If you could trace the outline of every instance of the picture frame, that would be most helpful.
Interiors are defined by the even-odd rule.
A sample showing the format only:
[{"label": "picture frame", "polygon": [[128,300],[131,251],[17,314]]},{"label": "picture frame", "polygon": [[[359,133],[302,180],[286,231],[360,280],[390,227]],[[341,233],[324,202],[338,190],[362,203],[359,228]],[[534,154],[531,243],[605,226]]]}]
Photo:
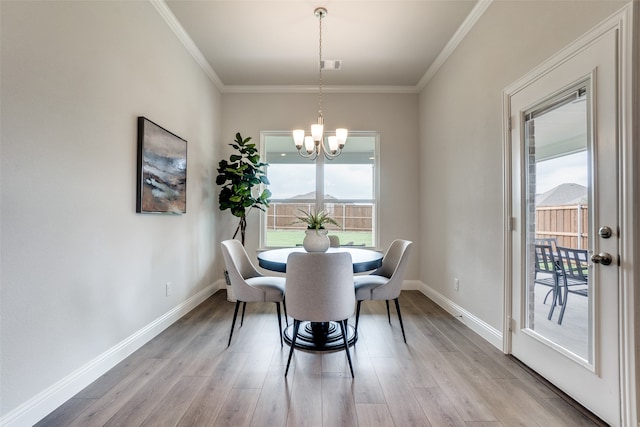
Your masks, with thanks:
[{"label": "picture frame", "polygon": [[137,123],[138,127],[137,131],[137,186],[136,213],[158,213],[181,214],[186,213],[187,157],[187,141],[172,133],[148,119],[140,116]]}]

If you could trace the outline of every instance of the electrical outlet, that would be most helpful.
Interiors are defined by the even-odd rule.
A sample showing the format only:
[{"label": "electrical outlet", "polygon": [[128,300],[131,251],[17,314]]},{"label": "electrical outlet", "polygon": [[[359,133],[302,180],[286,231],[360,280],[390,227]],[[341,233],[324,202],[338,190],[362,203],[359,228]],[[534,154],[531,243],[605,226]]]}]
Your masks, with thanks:
[{"label": "electrical outlet", "polygon": [[170,296],[172,292],[172,284],[171,282],[167,282],[165,286],[166,296]]},{"label": "electrical outlet", "polygon": [[460,286],[459,280],[458,278],[454,278],[454,288],[457,293],[459,290],[459,284]]}]

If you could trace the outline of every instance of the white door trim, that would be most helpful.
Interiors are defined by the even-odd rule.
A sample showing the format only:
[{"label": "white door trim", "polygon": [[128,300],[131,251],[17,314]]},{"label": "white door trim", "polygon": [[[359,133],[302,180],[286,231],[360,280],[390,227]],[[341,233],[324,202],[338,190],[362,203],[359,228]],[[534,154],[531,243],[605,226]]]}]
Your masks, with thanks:
[{"label": "white door trim", "polygon": [[640,165],[640,150],[634,148],[633,135],[640,144],[640,125],[632,119],[640,113],[640,107],[636,107],[640,101],[640,84],[634,85],[634,71],[636,83],[640,76],[640,47],[631,41],[640,39],[640,5],[637,0],[630,3],[524,76],[503,90],[503,181],[504,267],[503,276],[505,287],[504,297],[503,342],[503,353],[511,354],[511,336],[510,332],[512,307],[512,254],[511,231],[522,224],[514,224],[512,211],[511,160],[510,97],[573,57],[602,36],[613,31],[618,34],[618,64],[619,76],[618,95],[620,115],[618,149],[620,154],[619,165],[619,223],[621,228],[620,243],[620,279],[619,320],[620,334],[619,341],[620,369],[621,425],[626,426],[638,425],[636,374],[635,303],[634,284],[637,279],[634,273],[634,265],[638,265],[640,250],[640,241],[633,238],[640,229],[640,215],[634,215],[636,204],[640,204],[638,180],[640,173],[635,171],[634,165]]}]

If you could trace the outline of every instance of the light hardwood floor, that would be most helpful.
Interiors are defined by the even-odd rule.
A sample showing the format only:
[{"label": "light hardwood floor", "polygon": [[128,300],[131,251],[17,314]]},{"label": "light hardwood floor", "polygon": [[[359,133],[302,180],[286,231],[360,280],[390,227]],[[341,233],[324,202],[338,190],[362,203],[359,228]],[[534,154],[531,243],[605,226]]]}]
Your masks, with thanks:
[{"label": "light hardwood floor", "polygon": [[289,346],[280,347],[274,303],[248,303],[244,326],[235,330],[231,347],[227,343],[234,304],[226,301],[224,292],[217,293],[41,421],[37,426],[323,426],[466,426],[587,426],[602,425],[598,420],[532,374],[511,358],[504,355],[419,292],[403,290],[400,301],[408,344],[404,344],[393,305],[391,326],[387,321],[384,302],[363,302],[358,341],[352,349],[355,380],[350,376],[344,351],[325,353],[295,351],[288,378],[283,377]]}]

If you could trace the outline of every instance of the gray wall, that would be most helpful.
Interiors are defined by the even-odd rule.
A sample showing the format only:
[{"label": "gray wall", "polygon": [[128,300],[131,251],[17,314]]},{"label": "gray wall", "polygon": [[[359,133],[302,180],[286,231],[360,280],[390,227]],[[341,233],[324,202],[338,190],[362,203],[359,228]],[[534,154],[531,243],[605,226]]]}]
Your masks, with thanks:
[{"label": "gray wall", "polygon": [[[419,211],[419,193],[417,176],[419,167],[418,150],[417,95],[407,94],[323,94],[323,111],[327,129],[343,126],[354,131],[380,131],[380,174],[379,247],[384,250],[394,239],[403,238],[415,241],[406,278],[416,280],[418,276],[420,242],[416,238],[420,226]],[[251,136],[256,143],[260,141],[260,131],[288,131],[297,127],[306,128],[316,120],[318,97],[312,94],[223,94],[223,135],[225,141],[232,142],[237,131],[245,137]],[[258,248],[259,216],[254,214],[249,221],[247,235],[247,250],[251,252]],[[231,236],[237,222],[225,212],[223,220]]]},{"label": "gray wall", "polygon": [[[0,2],[1,26],[1,218],[0,386],[1,417],[58,382],[221,277],[219,241],[230,237],[237,222],[230,214],[218,212],[214,169],[238,131],[259,141],[260,130],[287,130],[315,121],[316,95],[268,94],[220,94],[148,2]],[[337,120],[352,130],[379,130],[381,143],[380,248],[384,248],[396,237],[416,241],[407,279],[418,279],[498,330],[502,330],[503,271],[501,90],[624,4],[616,1],[564,2],[495,1],[420,95],[361,94],[325,94],[323,103],[328,127]],[[189,141],[187,214],[179,216],[135,215],[136,116],[146,116]],[[250,217],[248,248],[253,253],[257,247],[258,216]],[[173,295],[165,297],[164,282],[173,282]],[[460,277],[460,293],[453,292],[453,277]]]},{"label": "gray wall", "polygon": [[[8,413],[169,311],[214,281],[218,246],[214,240],[216,208],[214,175],[220,136],[220,94],[149,2],[2,2],[1,6],[1,80],[2,94],[1,233],[1,415]],[[188,181],[187,214],[181,216],[135,214],[136,148],[136,116],[145,116],[188,141]],[[173,282],[173,295],[165,296],[164,283]]]},{"label": "gray wall", "polygon": [[[422,282],[496,329],[502,331],[504,286],[503,213],[502,90],[627,3],[615,1],[541,1],[494,1],[459,46],[420,94],[420,177],[422,233],[420,240],[422,245],[420,278]],[[454,276],[460,279],[460,291],[455,293],[453,283]]]}]

